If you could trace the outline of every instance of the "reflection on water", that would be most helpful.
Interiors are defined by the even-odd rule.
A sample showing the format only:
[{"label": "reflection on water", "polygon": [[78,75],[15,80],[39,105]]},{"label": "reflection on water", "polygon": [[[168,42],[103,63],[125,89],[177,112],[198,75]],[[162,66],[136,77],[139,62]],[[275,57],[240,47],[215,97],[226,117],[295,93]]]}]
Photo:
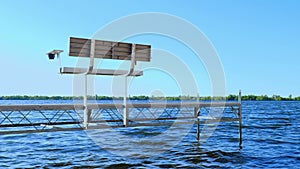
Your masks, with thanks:
[{"label": "reflection on water", "polygon": [[[100,137],[103,144],[97,144],[90,139],[84,131],[27,134],[11,135],[0,135],[0,168],[35,168],[39,167],[52,168],[69,168],[73,167],[82,168],[182,168],[292,168],[300,165],[300,133],[299,129],[300,125],[300,102],[243,102],[243,149],[239,151],[238,142],[238,134],[237,123],[227,123],[219,126],[212,136],[204,143],[199,144],[196,139],[196,126],[192,127],[188,134],[184,136],[182,140],[175,144],[171,141],[182,135],[175,130],[162,137],[154,137],[161,134],[166,128],[152,127],[142,127],[122,129],[118,129],[116,133],[103,130],[101,134],[93,135]],[[118,133],[132,141],[123,142],[121,137],[117,136]],[[186,126],[176,126],[184,128]],[[102,131],[93,131],[96,133]]]}]

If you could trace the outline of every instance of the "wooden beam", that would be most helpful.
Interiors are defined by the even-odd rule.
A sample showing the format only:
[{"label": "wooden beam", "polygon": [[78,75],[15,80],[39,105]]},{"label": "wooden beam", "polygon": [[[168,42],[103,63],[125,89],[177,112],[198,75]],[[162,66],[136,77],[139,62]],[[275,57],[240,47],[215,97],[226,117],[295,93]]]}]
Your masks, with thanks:
[{"label": "wooden beam", "polygon": [[[94,49],[95,58],[111,59],[124,60],[131,60],[131,51],[132,45],[131,43],[117,42],[99,40],[95,40],[95,51]],[[70,56],[83,57],[90,57],[91,41],[90,39],[77,38],[71,37],[70,39],[69,54]],[[136,60],[139,61],[144,61],[149,62],[150,60],[151,50],[151,46],[149,45],[136,44]]]}]

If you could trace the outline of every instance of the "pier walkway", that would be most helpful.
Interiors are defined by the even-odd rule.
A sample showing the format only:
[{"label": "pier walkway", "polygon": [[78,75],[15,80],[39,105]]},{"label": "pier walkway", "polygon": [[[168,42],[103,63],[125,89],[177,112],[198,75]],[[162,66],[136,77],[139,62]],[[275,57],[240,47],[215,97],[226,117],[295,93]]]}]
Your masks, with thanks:
[{"label": "pier walkway", "polygon": [[[204,124],[220,122],[230,122],[237,121],[239,124],[239,130],[240,146],[242,139],[242,121],[241,102],[198,102],[176,102],[154,103],[129,103],[125,106],[122,104],[115,104],[111,103],[107,104],[88,104],[87,108],[88,114],[85,125],[85,106],[81,104],[56,104],[48,105],[44,104],[34,105],[0,105],[0,134],[18,134],[25,133],[48,132],[98,129],[112,127],[125,127],[148,126],[160,126],[182,124],[198,124],[198,138],[200,131],[200,123]],[[123,110],[126,106],[127,111]]]}]

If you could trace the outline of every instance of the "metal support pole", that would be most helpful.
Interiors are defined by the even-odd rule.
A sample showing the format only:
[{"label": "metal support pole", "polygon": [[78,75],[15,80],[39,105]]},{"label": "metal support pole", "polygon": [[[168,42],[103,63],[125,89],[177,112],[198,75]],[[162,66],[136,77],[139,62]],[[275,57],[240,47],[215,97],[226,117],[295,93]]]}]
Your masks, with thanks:
[{"label": "metal support pole", "polygon": [[238,103],[241,103],[241,90],[239,90],[238,101]]},{"label": "metal support pole", "polygon": [[124,92],[123,105],[124,109],[123,112],[123,124],[125,127],[128,126],[128,114],[127,99],[127,91],[128,93],[127,89],[128,91],[127,82],[127,76],[124,76],[125,81],[124,88]]},{"label": "metal support pole", "polygon": [[88,116],[89,118],[88,105],[88,100],[87,96],[88,98],[87,93],[88,89],[86,88],[88,88],[87,84],[88,86],[87,81],[87,74],[85,74],[84,77],[84,129],[87,129],[88,127],[88,123],[89,119]]},{"label": "metal support pole", "polygon": [[194,110],[194,114],[197,119],[197,140],[200,141],[200,106],[198,105],[199,103],[199,93],[197,93],[197,100],[196,98],[197,103],[197,107],[193,108],[196,110]]},{"label": "metal support pole", "polygon": [[197,118],[198,116],[198,114],[199,106],[195,106],[197,107],[194,107],[194,117]]},{"label": "metal support pole", "polygon": [[200,141],[200,109],[199,112],[197,116],[197,140]]},{"label": "metal support pole", "polygon": [[62,66],[61,67],[62,63],[61,65],[60,53],[58,53],[57,56],[58,64],[60,72],[61,72]]},{"label": "metal support pole", "polygon": [[131,55],[131,61],[130,68],[127,74],[124,76],[125,80],[124,89],[125,87],[124,91],[123,106],[124,107],[123,114],[123,124],[125,127],[128,126],[128,120],[129,112],[127,102],[128,89],[127,84],[127,80],[128,76],[131,76],[134,70],[134,66],[136,63],[135,55],[136,45],[134,44],[132,44]]},{"label": "metal support pole", "polygon": [[242,148],[242,115],[241,100],[241,91],[240,89],[239,94],[238,100],[239,104],[238,112],[239,120],[239,147]]},{"label": "metal support pole", "polygon": [[94,63],[95,48],[95,39],[91,39],[91,43],[90,54],[90,62],[89,67],[86,73],[87,74],[92,72],[93,71]]},{"label": "metal support pole", "polygon": [[88,123],[90,122],[91,110],[88,109],[88,82],[87,77],[89,73],[93,71],[94,63],[95,47],[95,39],[91,39],[90,57],[90,62],[89,67],[84,75],[84,82],[85,80],[84,88],[85,92],[84,90],[84,129],[87,129],[88,127]]}]

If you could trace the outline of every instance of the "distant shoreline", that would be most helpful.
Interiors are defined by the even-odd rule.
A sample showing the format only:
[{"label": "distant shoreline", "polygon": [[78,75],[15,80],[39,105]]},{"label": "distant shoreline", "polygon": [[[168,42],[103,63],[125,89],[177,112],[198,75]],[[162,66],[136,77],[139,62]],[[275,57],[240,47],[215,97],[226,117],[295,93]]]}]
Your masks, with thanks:
[{"label": "distant shoreline", "polygon": [[[13,96],[0,96],[0,100],[79,100],[84,98],[81,96],[76,96],[78,97],[72,96],[36,96],[20,95],[17,95]],[[300,101],[300,96],[296,97],[292,97],[291,95],[288,97],[282,97],[279,95],[274,95],[270,97],[266,95],[259,95],[261,96],[253,95],[244,95],[243,97],[242,95],[242,100],[247,101]],[[196,97],[186,96],[172,96],[168,97],[148,96],[130,96],[129,99],[132,100],[167,100],[171,101],[188,100],[194,100],[198,99]],[[238,100],[238,96],[236,95],[229,95],[225,97],[227,98],[217,96],[211,97],[212,96],[207,96],[199,97],[199,100],[203,101],[212,100],[224,100],[233,101]],[[120,100],[123,98],[121,97],[101,96],[95,95],[97,96],[89,96],[88,99],[93,100]]]}]

